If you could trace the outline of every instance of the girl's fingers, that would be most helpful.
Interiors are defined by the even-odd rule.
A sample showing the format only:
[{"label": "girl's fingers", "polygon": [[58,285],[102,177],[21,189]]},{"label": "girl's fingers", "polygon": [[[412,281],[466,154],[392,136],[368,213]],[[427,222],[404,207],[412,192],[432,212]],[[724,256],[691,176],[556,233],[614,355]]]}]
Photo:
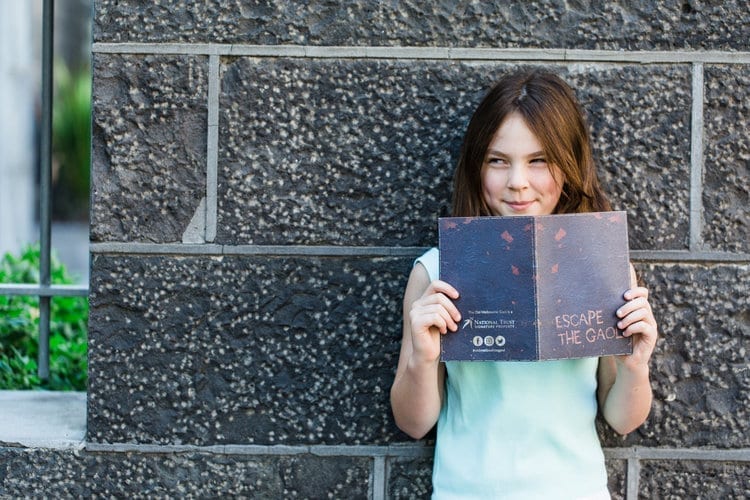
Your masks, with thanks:
[{"label": "girl's fingers", "polygon": [[648,362],[655,347],[658,333],[657,324],[649,300],[649,292],[647,288],[635,286],[624,293],[623,297],[626,302],[617,310],[616,314],[619,319],[617,325],[622,331],[624,336],[633,338],[633,355],[620,357],[619,361],[628,365],[638,366]]},{"label": "girl's fingers", "polygon": [[657,331],[656,325],[648,322],[648,320],[638,320],[628,325],[623,332],[624,337],[633,337],[633,351],[632,355],[623,357],[621,361],[633,365],[640,365],[648,362],[656,345]]},{"label": "girl's fingers", "polygon": [[634,323],[642,321],[650,324],[651,314],[649,310],[645,308],[638,308],[630,312],[626,315],[619,321],[617,325],[620,329],[624,330]]},{"label": "girl's fingers", "polygon": [[430,283],[430,285],[425,291],[423,296],[431,295],[435,293],[443,294],[452,299],[457,299],[459,295],[457,290],[453,286],[443,281],[439,280],[435,280]]},{"label": "girl's fingers", "polygon": [[457,330],[457,323],[453,318],[448,310],[439,303],[430,303],[432,304],[416,305],[410,313],[413,331],[427,331],[431,327],[435,327],[442,333],[447,333],[448,328],[452,331]]},{"label": "girl's fingers", "polygon": [[410,316],[412,331],[416,333],[433,333],[437,331],[444,334],[449,331],[457,331],[461,315],[453,302],[458,296],[457,290],[446,282],[436,280],[431,282],[421,297],[414,302],[410,311]]},{"label": "girl's fingers", "polygon": [[656,342],[657,332],[657,327],[651,306],[648,300],[648,289],[641,287],[635,287],[625,292],[624,297],[627,301],[623,306],[618,309],[617,314],[619,320],[617,326],[623,331],[623,335],[627,337],[637,335],[636,339],[639,345],[652,349]]},{"label": "girl's fingers", "polygon": [[623,331],[624,337],[634,337],[634,349],[633,354],[638,353],[638,358],[648,360],[655,346],[658,334],[656,323],[650,308],[643,307],[637,309],[630,313],[622,320],[617,324]]},{"label": "girl's fingers", "polygon": [[441,285],[445,285],[446,288],[439,290],[432,290],[432,284],[427,290],[423,296],[415,302],[415,305],[420,305],[437,304],[444,308],[456,322],[460,321],[461,317],[460,313],[451,299],[445,293],[454,294],[456,299],[458,294],[454,288],[446,283],[438,281],[432,283],[437,285],[436,288],[442,288]]},{"label": "girl's fingers", "polygon": [[638,297],[627,302],[617,310],[617,316],[621,319],[626,318],[629,314],[640,309],[646,309],[650,311],[650,305],[645,297]]},{"label": "girl's fingers", "polygon": [[638,321],[628,325],[623,331],[623,335],[627,337],[637,334],[640,334],[643,339],[650,344],[655,342],[656,332],[655,326],[646,321]]},{"label": "girl's fingers", "polygon": [[626,301],[630,301],[637,298],[641,297],[648,300],[649,293],[647,288],[643,287],[635,287],[625,292],[624,297]]}]

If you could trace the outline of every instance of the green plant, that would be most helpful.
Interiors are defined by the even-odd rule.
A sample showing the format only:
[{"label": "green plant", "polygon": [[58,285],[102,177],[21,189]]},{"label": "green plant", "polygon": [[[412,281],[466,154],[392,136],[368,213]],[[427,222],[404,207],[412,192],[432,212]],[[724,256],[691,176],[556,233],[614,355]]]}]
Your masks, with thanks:
[{"label": "green plant", "polygon": [[52,131],[53,135],[53,155],[56,173],[53,194],[54,215],[56,219],[85,219],[87,215],[90,184],[91,116],[91,74],[88,68],[72,73],[63,62],[58,62],[54,68],[55,96],[54,94]]},{"label": "green plant", "polygon": [[[16,296],[0,295],[0,389],[86,390],[87,380],[87,337],[88,303],[86,297],[52,297],[50,307],[50,376],[48,380],[40,380],[37,373],[39,318],[39,298],[30,296]],[[0,283],[38,283],[40,255],[38,247],[26,246],[18,257],[6,253],[0,261]],[[51,262],[51,284],[71,284],[74,280],[54,255]]]}]

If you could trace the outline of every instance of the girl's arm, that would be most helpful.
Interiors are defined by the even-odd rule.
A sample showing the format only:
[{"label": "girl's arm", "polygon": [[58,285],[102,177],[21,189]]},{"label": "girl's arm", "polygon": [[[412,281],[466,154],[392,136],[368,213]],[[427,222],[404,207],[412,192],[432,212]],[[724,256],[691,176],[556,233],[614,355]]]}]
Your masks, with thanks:
[{"label": "girl's arm", "polygon": [[597,393],[600,407],[606,420],[614,430],[623,435],[633,431],[643,423],[650,412],[652,397],[648,364],[657,339],[657,326],[648,299],[648,289],[638,286],[634,270],[631,264],[631,288],[623,295],[627,302],[616,312],[620,320],[618,325],[623,331],[625,336],[633,336],[633,355],[603,357],[599,360]]},{"label": "girl's arm", "polygon": [[439,362],[440,350],[440,335],[452,331],[456,331],[460,315],[451,300],[458,297],[457,291],[451,286],[441,281],[430,282],[427,270],[419,264],[414,266],[408,281],[403,302],[403,335],[397,370],[391,390],[391,404],[396,423],[400,429],[416,439],[420,439],[431,430],[437,421],[442,403],[445,372],[444,365]]}]

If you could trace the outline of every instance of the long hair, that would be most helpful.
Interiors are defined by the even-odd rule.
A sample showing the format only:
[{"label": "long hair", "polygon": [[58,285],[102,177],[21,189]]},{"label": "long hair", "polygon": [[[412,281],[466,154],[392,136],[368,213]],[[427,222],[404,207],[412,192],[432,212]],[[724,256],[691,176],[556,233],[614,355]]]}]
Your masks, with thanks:
[{"label": "long hair", "polygon": [[467,128],[455,175],[452,208],[452,216],[476,216],[491,215],[482,195],[481,175],[487,149],[496,131],[510,114],[519,113],[541,144],[549,164],[557,166],[564,174],[562,193],[553,213],[575,213],[611,210],[611,206],[599,182],[595,168],[588,129],[582,110],[571,88],[557,75],[535,70],[509,74],[498,81],[489,91],[475,111]]}]

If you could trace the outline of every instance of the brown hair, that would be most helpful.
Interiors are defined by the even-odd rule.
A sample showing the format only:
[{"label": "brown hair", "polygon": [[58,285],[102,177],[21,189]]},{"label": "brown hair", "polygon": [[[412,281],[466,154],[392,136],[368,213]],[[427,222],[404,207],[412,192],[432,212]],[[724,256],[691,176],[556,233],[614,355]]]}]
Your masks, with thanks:
[{"label": "brown hair", "polygon": [[565,174],[561,197],[553,213],[575,213],[611,210],[611,206],[599,182],[595,168],[588,130],[583,113],[571,88],[559,76],[549,73],[533,70],[506,75],[493,86],[476,109],[467,128],[454,180],[452,216],[474,216],[491,215],[482,195],[481,174],[487,149],[495,133],[507,116],[513,113],[519,113],[541,144],[549,164],[557,166]]}]

